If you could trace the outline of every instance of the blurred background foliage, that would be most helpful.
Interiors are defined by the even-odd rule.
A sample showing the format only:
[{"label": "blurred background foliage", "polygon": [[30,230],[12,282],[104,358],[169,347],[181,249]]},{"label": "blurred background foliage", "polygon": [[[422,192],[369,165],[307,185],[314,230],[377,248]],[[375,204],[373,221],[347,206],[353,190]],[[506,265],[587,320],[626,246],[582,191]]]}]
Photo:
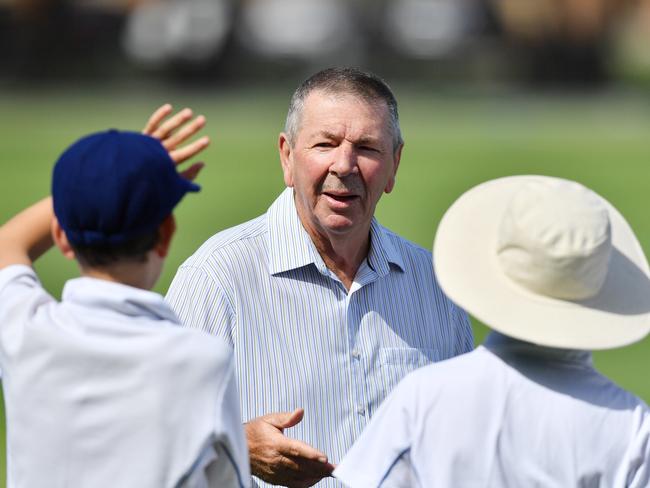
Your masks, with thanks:
[{"label": "blurred background foliage", "polygon": [[0,80],[6,82],[89,79],[99,83],[150,76],[179,80],[230,83],[250,82],[252,77],[269,81],[280,79],[293,80],[296,72],[309,73],[321,65],[349,64],[366,66],[389,78],[460,81],[464,83],[517,82],[535,86],[599,86],[617,80],[646,86],[650,81],[650,0],[0,0]]}]

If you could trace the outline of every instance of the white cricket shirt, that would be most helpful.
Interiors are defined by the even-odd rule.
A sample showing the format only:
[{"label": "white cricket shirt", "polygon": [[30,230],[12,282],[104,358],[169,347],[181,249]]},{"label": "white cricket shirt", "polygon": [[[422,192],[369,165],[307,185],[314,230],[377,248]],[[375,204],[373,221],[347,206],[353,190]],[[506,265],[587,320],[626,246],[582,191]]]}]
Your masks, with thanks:
[{"label": "white cricket shirt", "polygon": [[642,401],[617,386],[594,370],[589,352],[570,351],[539,347],[492,333],[485,345],[471,353],[423,368],[407,376],[381,406],[367,428],[334,472],[335,477],[352,488],[394,487],[545,487],[650,487],[650,413]]},{"label": "white cricket shirt", "polygon": [[33,270],[28,266],[16,265],[0,270],[0,362],[7,417],[8,488],[109,487],[132,488],[193,487],[230,487],[248,485],[249,465],[234,379],[232,354],[228,346],[218,339],[180,326],[174,314],[158,294],[119,284],[90,278],[79,278],[66,282],[62,302],[57,302],[42,288]]}]

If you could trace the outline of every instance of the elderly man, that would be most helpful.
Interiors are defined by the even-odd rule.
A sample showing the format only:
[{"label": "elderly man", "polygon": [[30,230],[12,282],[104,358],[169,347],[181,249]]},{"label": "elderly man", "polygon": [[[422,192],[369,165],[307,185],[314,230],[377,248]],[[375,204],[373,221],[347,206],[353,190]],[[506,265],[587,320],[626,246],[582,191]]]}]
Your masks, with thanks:
[{"label": "elderly man", "polygon": [[[386,230],[372,217],[381,194],[392,192],[403,146],[395,98],[384,82],[373,75],[355,69],[333,68],[315,74],[298,88],[291,100],[285,131],[279,137],[279,154],[287,188],[262,216],[213,236],[180,267],[166,297],[183,322],[225,338],[234,347],[242,410],[254,474],[268,483],[307,487],[330,475],[334,466],[361,432],[381,402],[400,379],[413,369],[472,350],[473,342],[467,316],[441,293],[430,267],[431,253]],[[320,486],[341,486],[335,479],[325,479]],[[282,433],[291,426],[293,440]]]}]

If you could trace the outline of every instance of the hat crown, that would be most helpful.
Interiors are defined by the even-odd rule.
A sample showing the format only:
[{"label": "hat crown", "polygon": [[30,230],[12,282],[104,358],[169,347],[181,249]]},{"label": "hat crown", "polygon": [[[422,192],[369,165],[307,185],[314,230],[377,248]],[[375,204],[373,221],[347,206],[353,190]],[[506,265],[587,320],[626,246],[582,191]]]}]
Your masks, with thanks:
[{"label": "hat crown", "polygon": [[515,193],[505,209],[498,231],[497,256],[498,262],[507,277],[532,292],[550,297],[571,300],[581,300],[596,296],[606,279],[612,246],[611,231],[608,211],[598,195],[578,183],[556,179],[528,181]]},{"label": "hat crown", "polygon": [[117,245],[156,230],[187,192],[200,190],[198,186],[183,178],[176,170],[174,162],[159,140],[143,134],[113,129],[88,135],[80,139],[66,149],[55,164],[52,177],[52,191],[54,212],[69,241],[74,245]]}]

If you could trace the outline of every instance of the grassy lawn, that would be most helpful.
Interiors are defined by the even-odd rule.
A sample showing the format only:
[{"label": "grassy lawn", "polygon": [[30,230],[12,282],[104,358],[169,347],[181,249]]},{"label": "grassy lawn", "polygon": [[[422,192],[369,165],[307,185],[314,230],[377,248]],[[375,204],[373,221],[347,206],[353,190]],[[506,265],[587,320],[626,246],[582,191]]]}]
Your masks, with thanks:
[{"label": "grassy lawn", "polygon": [[[401,103],[402,126],[406,142],[395,191],[380,202],[378,216],[384,224],[413,241],[430,249],[436,226],[444,211],[461,192],[486,179],[513,174],[546,174],[574,179],[586,184],[611,201],[625,215],[637,233],[646,251],[650,253],[650,220],[647,216],[650,154],[650,100],[639,95],[612,94],[584,96],[483,95],[452,93],[447,95],[429,89],[397,86],[395,90]],[[0,93],[0,130],[2,145],[0,188],[0,222],[49,192],[50,168],[62,149],[83,134],[110,127],[140,129],[151,110],[167,100],[179,108],[186,104],[207,115],[212,144],[203,157],[208,165],[199,179],[204,191],[187,197],[177,212],[179,231],[157,290],[164,293],[180,263],[214,232],[262,214],[283,186],[275,145],[283,122],[290,89],[182,93],[158,88],[153,90],[70,90],[39,92]],[[595,354],[596,367],[625,387],[650,402],[650,339],[624,349]],[[65,280],[77,274],[74,265],[51,251],[36,266],[44,284],[57,297]],[[484,337],[486,328],[475,322],[477,343]],[[5,453],[0,453],[0,468],[4,471]]]}]

